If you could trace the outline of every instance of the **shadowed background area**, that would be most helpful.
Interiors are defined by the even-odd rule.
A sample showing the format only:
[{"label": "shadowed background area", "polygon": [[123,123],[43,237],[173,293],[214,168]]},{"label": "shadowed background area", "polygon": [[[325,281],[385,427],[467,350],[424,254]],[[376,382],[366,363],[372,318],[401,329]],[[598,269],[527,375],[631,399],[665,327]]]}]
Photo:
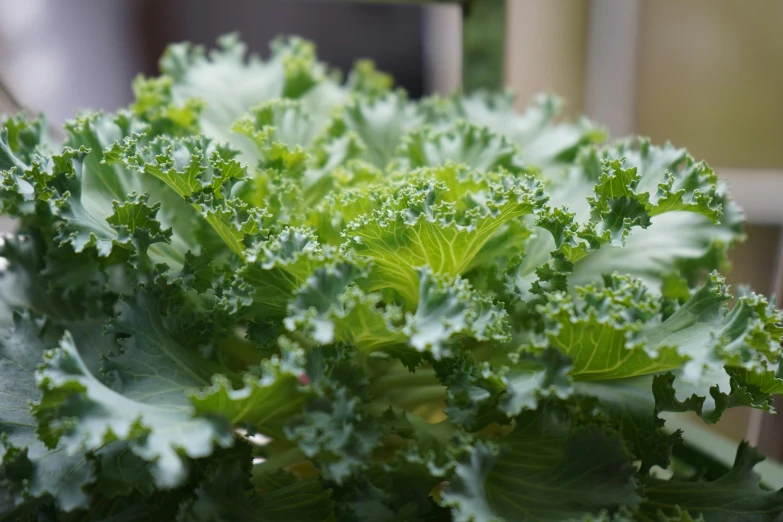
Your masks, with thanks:
[{"label": "shadowed background area", "polygon": [[44,111],[57,125],[81,108],[112,110],[131,102],[130,83],[137,73],[156,74],[158,58],[170,42],[187,41],[212,46],[219,35],[238,31],[251,51],[268,56],[270,41],[280,35],[298,35],[316,42],[319,58],[346,72],[359,57],[372,57],[380,68],[393,74],[398,83],[416,98],[424,92],[423,57],[423,8],[416,6],[373,5],[302,0],[295,2],[280,0],[211,2],[207,0],[121,0],[110,2],[99,0],[71,0],[67,2],[48,0],[0,0],[0,74],[23,104]]}]

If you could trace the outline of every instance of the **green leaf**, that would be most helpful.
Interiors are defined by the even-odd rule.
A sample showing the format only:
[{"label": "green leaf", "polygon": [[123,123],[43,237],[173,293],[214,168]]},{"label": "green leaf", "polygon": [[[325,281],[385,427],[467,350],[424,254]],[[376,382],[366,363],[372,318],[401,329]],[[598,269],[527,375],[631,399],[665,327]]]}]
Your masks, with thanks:
[{"label": "green leaf", "polygon": [[301,480],[288,480],[274,488],[261,493],[251,492],[249,481],[249,462],[239,457],[218,462],[205,479],[197,486],[195,498],[181,506],[177,520],[184,522],[272,522],[280,520],[295,522],[335,522],[329,490],[323,488],[317,479]]},{"label": "green leaf", "polygon": [[313,110],[325,116],[336,106],[345,100],[345,94],[327,75],[325,65],[316,61],[313,44],[297,38],[276,41],[273,45],[273,56],[266,63],[253,54],[245,61],[246,46],[237,39],[236,35],[228,35],[218,39],[219,49],[207,54],[203,47],[186,44],[171,45],[161,60],[161,69],[171,80],[171,100],[177,104],[184,104],[193,99],[199,100],[203,107],[198,122],[199,130],[211,138],[234,144],[244,152],[249,148],[247,143],[231,132],[233,124],[245,111],[263,102],[282,97],[304,99]]},{"label": "green leaf", "polygon": [[171,77],[165,76],[157,78],[146,78],[138,75],[134,80],[132,85],[135,101],[131,108],[139,118],[150,124],[155,135],[166,133],[179,134],[189,134],[196,131],[203,104],[199,99],[188,99],[181,103],[173,101],[172,89],[173,81]]},{"label": "green leaf", "polygon": [[754,372],[730,367],[714,367],[705,369],[698,379],[684,377],[682,372],[656,376],[652,387],[658,410],[676,412],[692,411],[710,424],[718,421],[727,409],[742,406],[750,407],[773,412],[772,397],[783,392],[783,381],[777,376],[775,371]]},{"label": "green leaf", "polygon": [[375,64],[372,60],[366,59],[362,59],[356,61],[352,69],[349,74],[347,85],[351,90],[372,96],[382,95],[389,91],[392,87],[394,82],[393,78],[388,74],[376,69]]},{"label": "green leaf", "polygon": [[606,416],[609,423],[619,431],[628,445],[640,462],[640,473],[647,474],[654,465],[665,469],[670,464],[673,447],[681,443],[680,432],[669,433],[664,430],[664,420],[659,417],[658,412],[663,408],[661,403],[656,401],[654,383],[659,377],[644,376],[617,380],[577,382],[574,386],[576,394],[598,399],[596,409]]},{"label": "green leaf", "polygon": [[[145,126],[125,112],[112,118],[96,114],[86,116],[69,123],[66,128],[68,134],[67,147],[61,155],[54,155],[46,162],[48,175],[38,176],[33,171],[29,178],[36,188],[39,199],[49,201],[55,213],[59,230],[58,241],[69,244],[77,254],[94,246],[102,257],[108,257],[118,246],[139,256],[147,255],[155,262],[164,262],[173,267],[181,265],[184,253],[197,245],[192,229],[193,213],[164,186],[155,180],[142,178],[127,164],[121,164],[117,159],[120,139],[135,146]],[[131,207],[146,216],[142,221],[127,223],[128,215],[123,216],[123,209],[130,211]]]},{"label": "green leaf", "polygon": [[272,236],[266,241],[257,243],[250,247],[244,255],[246,262],[237,269],[232,292],[227,298],[226,306],[234,310],[247,308],[247,313],[284,317],[290,301],[294,298],[294,292],[300,288],[316,269],[325,265],[334,259],[335,255],[332,248],[323,248],[310,231],[297,228],[286,228],[279,234]]},{"label": "green leaf", "polygon": [[[566,277],[572,285],[600,281],[602,275],[616,271],[642,278],[651,289],[660,291],[664,280],[679,272],[691,287],[696,286],[705,274],[724,265],[726,248],[741,237],[741,213],[726,195],[726,188],[705,164],[695,162],[680,149],[652,147],[647,140],[631,140],[605,149],[587,148],[577,158],[576,166],[551,192],[551,207],[539,216],[536,224],[550,233],[537,232],[530,247],[536,257],[528,256],[524,273],[516,275],[512,282],[523,298],[531,288],[551,287],[561,289]],[[533,285],[534,269],[541,280]],[[547,260],[546,252],[551,252],[553,259]]]},{"label": "green leaf", "polygon": [[433,274],[428,269],[420,270],[420,287],[418,305],[415,313],[407,315],[403,332],[408,335],[410,345],[418,351],[427,351],[437,359],[441,357],[451,355],[446,342],[455,334],[467,335],[479,341],[503,341],[508,339],[508,329],[505,319],[505,311],[496,307],[490,299],[472,290],[467,282],[459,277],[454,279]]},{"label": "green leaf", "polygon": [[348,188],[338,192],[327,194],[320,203],[308,212],[307,224],[313,228],[321,240],[327,244],[338,246],[344,241],[342,234],[348,224],[361,216],[370,214],[382,205],[384,194],[378,194],[382,190],[376,185],[369,188]]},{"label": "green leaf", "polygon": [[197,418],[188,401],[188,391],[206,385],[211,371],[209,364],[179,346],[168,336],[152,310],[129,305],[119,318],[117,329],[134,334],[122,344],[122,354],[108,359],[106,367],[116,375],[113,389],[100,381],[88,368],[77,350],[72,335],[66,332],[58,348],[47,353],[36,378],[43,394],[35,409],[35,415],[39,423],[38,433],[47,444],[61,443],[66,451],[96,450],[113,441],[128,441],[132,452],[146,461],[158,487],[169,488],[182,484],[188,475],[184,457],[197,458],[208,456],[216,445],[231,445],[232,439],[226,425],[213,419]]},{"label": "green leaf", "polygon": [[299,147],[299,154],[305,154],[301,147],[306,147],[312,143],[318,134],[319,129],[315,126],[311,115],[306,112],[306,107],[298,100],[279,99],[267,102],[253,108],[250,116],[241,117],[234,125],[234,131],[245,135],[252,139],[261,151],[275,143],[280,143],[294,150]]},{"label": "green leaf", "polygon": [[[372,406],[375,411],[387,412],[390,408],[395,411],[405,411],[417,413],[412,417],[415,421],[420,414],[423,419],[434,421],[442,420],[442,416],[434,414],[431,419],[427,414],[433,412],[440,413],[443,409],[443,404],[447,396],[447,389],[443,383],[444,379],[432,368],[421,366],[421,358],[408,358],[403,354],[398,361],[379,357],[368,359],[367,364],[373,368],[373,374],[370,380],[368,390],[372,399]],[[444,365],[449,365],[456,359],[444,359],[438,363]]]},{"label": "green leaf", "polygon": [[0,132],[0,171],[12,170],[15,166],[22,170],[36,159],[42,148],[47,148],[49,144],[49,138],[47,132],[47,123],[43,116],[36,119],[29,119],[23,115],[0,118],[0,124],[2,128]]},{"label": "green leaf", "polygon": [[780,353],[780,317],[760,295],[741,296],[733,310],[729,311],[725,304],[730,298],[722,278],[714,273],[703,287],[697,290],[688,301],[664,321],[660,316],[661,303],[641,283],[624,276],[614,275],[605,277],[603,288],[592,285],[577,288],[577,298],[557,291],[549,295],[549,304],[542,308],[548,345],[555,347],[572,359],[571,375],[578,380],[597,380],[625,378],[681,368],[685,381],[698,382],[703,371],[721,365],[760,374],[767,372]]},{"label": "green leaf", "polygon": [[623,506],[634,507],[639,503],[632,467],[625,454],[619,437],[602,431],[598,426],[570,427],[567,420],[560,419],[545,411],[522,413],[517,420],[517,428],[496,444],[479,442],[472,446],[457,466],[442,497],[443,505],[451,507],[454,520],[459,522],[478,521],[521,521],[525,520],[556,521],[581,518],[587,514],[598,514],[602,509],[615,510]]},{"label": "green leaf", "polygon": [[121,245],[131,243],[141,252],[145,252],[151,244],[161,242],[168,243],[172,234],[170,229],[162,230],[161,225],[155,218],[161,203],[152,206],[146,205],[150,195],[146,194],[142,196],[132,195],[131,200],[121,203],[113,202],[114,212],[106,221],[117,230],[117,242]]},{"label": "green leaf", "polygon": [[487,127],[492,131],[506,137],[520,148],[520,158],[526,165],[543,168],[572,159],[579,147],[586,144],[603,140],[603,134],[584,119],[576,124],[556,123],[555,119],[561,110],[562,102],[553,96],[544,94],[537,96],[522,114],[515,114],[514,109],[514,96],[509,93],[476,92],[465,96],[458,95],[429,105],[433,109],[430,118],[438,123],[447,122],[456,118],[463,118],[477,125]]},{"label": "green leaf", "polygon": [[429,522],[447,522],[451,520],[448,510],[438,506],[430,496],[433,479],[422,466],[403,463],[393,466],[379,466],[368,473],[367,480],[358,480],[335,491],[335,499],[344,509],[338,513],[339,520],[355,521],[368,520],[383,522],[401,522],[409,520],[421,520]]},{"label": "green leaf", "polygon": [[397,155],[397,151],[403,137],[407,132],[421,124],[423,120],[415,105],[409,101],[403,90],[384,94],[378,97],[358,98],[345,105],[343,118],[346,126],[357,135],[366,149],[365,157],[369,162],[378,167],[383,168]]},{"label": "green leaf", "polygon": [[404,313],[399,306],[392,304],[383,305],[383,296],[375,293],[367,294],[356,286],[349,286],[342,295],[338,296],[335,303],[330,306],[328,318],[334,325],[334,331],[337,339],[355,347],[362,353],[367,354],[379,351],[392,354],[399,357],[406,357],[408,337],[403,331]]},{"label": "green leaf", "polygon": [[0,498],[0,517],[41,497],[52,497],[60,509],[67,511],[90,506],[85,487],[96,480],[92,463],[85,458],[84,452],[68,452],[64,447],[48,448],[36,436],[36,420],[30,411],[33,402],[39,399],[40,393],[35,386],[35,372],[43,353],[50,345],[50,341],[44,337],[43,324],[26,314],[22,315],[16,313],[14,317],[14,326],[0,337],[0,395],[3,399],[0,405]]},{"label": "green leaf", "polygon": [[734,368],[763,373],[773,365],[780,355],[780,341],[783,330],[780,324],[783,317],[763,296],[756,294],[740,295],[733,309],[729,310],[726,304],[731,298],[722,276],[713,273],[702,287],[694,293],[690,299],[661,324],[648,328],[647,335],[651,342],[679,346],[691,359],[683,370],[685,379],[697,379],[703,371],[713,367],[716,360],[722,360],[726,365]]},{"label": "green leaf", "polygon": [[353,362],[355,358],[355,350],[338,345],[313,351],[308,360],[308,378],[315,393],[314,397],[307,402],[301,413],[292,417],[285,429],[286,438],[295,443],[305,456],[312,460],[322,476],[339,484],[354,474],[368,468],[371,464],[373,452],[379,448],[387,427],[375,414],[369,403],[366,377],[358,370]]},{"label": "green leaf", "polygon": [[[664,278],[675,271],[680,271],[693,287],[702,275],[721,266],[725,258],[725,249],[741,238],[741,213],[727,195],[726,186],[718,182],[715,173],[703,163],[697,163],[681,149],[675,149],[669,145],[662,148],[654,147],[644,140],[623,142],[600,153],[584,154],[582,172],[576,176],[585,180],[593,177],[600,154],[612,161],[625,157],[625,166],[635,169],[638,180],[635,192],[648,198],[650,225],[641,229],[635,229],[626,240],[622,250],[607,244],[577,263],[571,280],[577,285],[597,278],[601,273],[607,273],[615,270],[642,278],[652,289],[659,288]],[[568,195],[568,202],[579,217],[581,210],[573,195]],[[568,186],[577,187],[584,183],[573,179]],[[553,200],[560,201],[560,197],[555,190]]]},{"label": "green leaf", "polygon": [[289,330],[308,333],[317,343],[330,343],[336,340],[348,342],[365,354],[381,351],[412,362],[418,359],[413,353],[426,352],[436,359],[450,356],[454,338],[469,337],[480,341],[505,340],[509,337],[505,311],[499,308],[488,298],[474,291],[465,279],[436,275],[428,268],[419,270],[419,300],[415,312],[403,314],[400,308],[394,305],[379,307],[382,297],[375,294],[368,295],[350,284],[357,279],[359,272],[354,265],[343,263],[316,270],[291,303],[286,323]]},{"label": "green leaf", "polygon": [[568,375],[571,369],[570,360],[555,349],[549,349],[543,353],[541,357],[534,357],[528,354],[522,355],[516,354],[513,360],[508,362],[506,366],[501,366],[500,374],[506,387],[505,395],[502,399],[501,408],[506,415],[514,417],[520,414],[523,410],[536,409],[541,399],[552,397],[566,399],[571,396],[572,392],[571,380]]},{"label": "green leaf", "polygon": [[[434,273],[455,276],[466,272],[480,253],[482,248],[507,222],[535,212],[545,200],[541,186],[531,179],[505,176],[495,180],[488,178],[476,183],[482,188],[451,199],[448,183],[425,179],[411,180],[386,200],[382,207],[349,223],[344,234],[357,254],[371,257],[374,261],[374,269],[369,278],[367,285],[371,291],[391,287],[398,291],[409,305],[417,303],[417,286],[416,269],[429,265]],[[448,176],[453,180],[458,176],[458,169],[450,168],[439,171],[439,175]]]},{"label": "green leaf", "polygon": [[252,116],[240,118],[235,125],[234,130],[251,138],[256,145],[257,165],[260,172],[254,181],[254,198],[266,201],[267,206],[275,210],[278,218],[290,223],[309,206],[320,201],[325,195],[338,186],[353,185],[378,178],[378,174],[361,159],[366,148],[357,135],[351,131],[342,119],[333,119],[325,130],[315,123],[309,107],[301,100],[277,100],[260,105],[252,110]]},{"label": "green leaf", "polygon": [[232,195],[231,190],[237,182],[247,177],[247,172],[234,157],[237,153],[203,138],[170,139],[161,137],[154,140],[147,146],[138,147],[135,142],[129,142],[123,153],[123,163],[161,180],[193,207],[209,224],[233,253],[243,254],[245,237],[263,234],[262,219],[269,215],[262,209],[254,208]]},{"label": "green leaf", "polygon": [[351,262],[340,262],[335,264],[316,269],[303,286],[296,290],[295,297],[289,305],[289,314],[285,320],[285,325],[290,331],[301,330],[310,334],[315,341],[322,344],[329,344],[335,340],[335,326],[329,316],[337,300],[357,278],[361,277],[361,269]]},{"label": "green leaf", "polygon": [[413,168],[441,166],[450,163],[462,164],[472,169],[483,171],[496,171],[500,169],[520,175],[525,171],[516,163],[515,158],[518,153],[517,148],[501,135],[494,134],[485,127],[481,127],[465,122],[458,122],[452,128],[445,130],[435,130],[427,127],[411,132],[403,138],[397,154],[403,158],[395,167],[409,169]]},{"label": "green leaf", "polygon": [[549,295],[547,304],[542,310],[546,331],[547,345],[554,347],[569,357],[572,361],[571,376],[578,380],[599,380],[623,378],[654,373],[680,367],[687,361],[687,356],[678,350],[678,345],[665,342],[648,342],[644,330],[645,325],[651,323],[657,312],[656,300],[641,283],[624,276],[614,275],[605,279],[605,287],[591,285],[577,288],[577,298],[557,291]]},{"label": "green leaf", "polygon": [[661,512],[668,516],[677,516],[682,509],[695,517],[702,517],[705,522],[717,522],[735,520],[760,521],[774,521],[783,510],[783,490],[773,491],[765,491],[759,485],[759,476],[752,470],[756,465],[765,459],[744,441],[738,448],[734,466],[727,474],[713,481],[695,480],[691,481],[646,479],[644,487],[646,498],[637,515],[638,519],[644,521],[660,520],[657,513]]},{"label": "green leaf", "polygon": [[311,394],[301,384],[304,373],[304,355],[301,348],[281,338],[279,342],[280,346],[280,354],[263,363],[259,372],[249,373],[244,376],[244,387],[235,390],[233,383],[221,375],[215,375],[212,386],[192,395],[191,400],[197,414],[204,417],[224,418],[229,425],[236,427],[246,427],[270,437],[283,438],[283,427],[291,416],[300,412],[306,400]]}]

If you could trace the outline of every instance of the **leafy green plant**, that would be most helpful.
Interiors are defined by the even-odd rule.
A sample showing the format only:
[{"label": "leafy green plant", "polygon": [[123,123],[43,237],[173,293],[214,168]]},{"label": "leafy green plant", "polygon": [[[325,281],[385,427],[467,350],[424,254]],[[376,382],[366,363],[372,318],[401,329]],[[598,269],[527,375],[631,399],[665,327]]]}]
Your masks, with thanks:
[{"label": "leafy green plant", "polygon": [[134,105],[115,114],[86,114],[66,123],[63,144],[50,140],[42,119],[6,118],[0,132],[2,213],[17,219],[18,231],[3,240],[3,329],[0,338],[0,510],[7,520],[353,521],[772,520],[783,510],[783,493],[764,490],[752,468],[762,457],[745,443],[738,448],[735,466],[723,474],[706,473],[660,415],[688,411],[713,424],[728,407],[747,406],[768,410],[783,384],[777,376],[781,315],[761,296],[745,292],[733,301],[720,270],[728,247],[741,238],[742,216],[711,169],[672,145],[658,147],[636,138],[603,145],[603,132],[586,121],[557,123],[558,101],[541,96],[522,114],[514,112],[510,95],[481,93],[411,101],[368,62],[359,62],[345,82],[316,59],[312,45],[296,38],[276,41],[269,61],[245,57],[245,48],[232,36],[211,52],[185,44],[171,46],[161,60],[162,77],[136,79]]}]

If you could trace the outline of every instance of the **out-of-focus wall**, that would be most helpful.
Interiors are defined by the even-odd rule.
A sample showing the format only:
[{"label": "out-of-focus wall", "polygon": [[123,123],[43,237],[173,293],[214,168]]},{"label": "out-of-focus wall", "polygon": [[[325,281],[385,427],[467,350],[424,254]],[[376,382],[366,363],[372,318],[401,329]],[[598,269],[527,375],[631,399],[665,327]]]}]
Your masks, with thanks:
[{"label": "out-of-focus wall", "polygon": [[751,168],[783,168],[783,2],[776,0],[756,0],[750,3],[731,0],[647,0],[642,5],[640,54],[638,59],[637,130],[660,142],[667,139],[685,145],[698,158],[706,158],[713,166]]},{"label": "out-of-focus wall", "polygon": [[142,66],[142,57],[137,44],[135,17],[136,2],[132,0],[69,0],[65,2],[54,0],[0,0],[0,75],[21,102],[35,111],[43,110],[53,124],[58,125],[81,109],[98,109],[113,110],[128,103],[131,98],[130,82]]}]

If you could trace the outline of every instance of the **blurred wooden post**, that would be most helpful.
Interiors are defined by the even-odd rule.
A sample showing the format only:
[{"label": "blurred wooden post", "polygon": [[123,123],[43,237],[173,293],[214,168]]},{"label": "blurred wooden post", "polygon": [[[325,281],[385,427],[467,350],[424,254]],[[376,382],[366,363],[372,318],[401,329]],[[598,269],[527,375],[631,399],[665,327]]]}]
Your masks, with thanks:
[{"label": "blurred wooden post", "polygon": [[634,124],[636,95],[637,59],[639,55],[641,0],[592,0],[588,22],[585,95],[585,115],[601,124],[607,126],[611,136],[618,137],[629,135],[635,131]]},{"label": "blurred wooden post", "polygon": [[458,90],[462,83],[462,7],[456,4],[451,5],[428,5],[424,7],[423,35],[424,47],[424,92],[431,94],[435,93],[446,94]]},{"label": "blurred wooden post", "polygon": [[585,56],[585,44],[587,37],[587,19],[590,3],[586,0],[508,0],[507,6],[506,53],[505,75],[506,85],[517,93],[517,109],[522,110],[536,94],[542,91],[551,92],[565,100],[565,116],[575,117],[583,113],[583,106],[586,75]]}]

